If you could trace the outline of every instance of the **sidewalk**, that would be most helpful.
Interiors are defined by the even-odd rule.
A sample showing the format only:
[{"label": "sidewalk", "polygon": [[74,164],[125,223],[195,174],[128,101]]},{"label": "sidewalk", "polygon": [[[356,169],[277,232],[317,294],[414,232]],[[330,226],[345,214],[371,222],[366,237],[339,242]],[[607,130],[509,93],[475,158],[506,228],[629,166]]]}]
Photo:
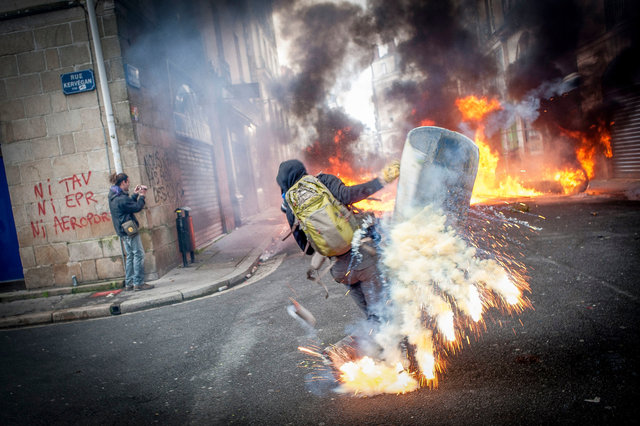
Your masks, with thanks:
[{"label": "sidewalk", "polygon": [[585,192],[588,195],[601,195],[606,194],[610,196],[615,196],[630,200],[640,200],[640,179],[608,179],[606,180],[591,180]]},{"label": "sidewalk", "polygon": [[[133,312],[176,303],[212,294],[242,282],[254,272],[263,255],[267,258],[269,246],[280,239],[288,230],[285,219],[277,208],[272,208],[251,217],[240,227],[220,238],[195,257],[195,263],[185,268],[181,265],[175,268],[161,278],[150,283],[156,286],[153,290],[130,292],[114,287],[114,282],[107,282],[62,288],[47,288],[0,293],[0,329],[102,317]],[[587,190],[583,193],[585,197],[601,196],[635,200],[640,200],[640,179],[613,179],[611,180],[591,181]],[[180,254],[176,252],[176,256],[182,264]]]},{"label": "sidewalk", "polygon": [[195,256],[195,262],[183,268],[179,252],[176,256],[181,264],[159,279],[148,283],[155,285],[154,289],[136,292],[115,288],[114,281],[63,288],[46,288],[0,293],[0,329],[110,316],[139,311],[165,305],[173,304],[219,292],[242,282],[252,274],[261,260],[268,256],[269,247],[287,232],[286,222],[277,208],[271,208],[250,218],[240,227],[221,237],[203,251]]}]

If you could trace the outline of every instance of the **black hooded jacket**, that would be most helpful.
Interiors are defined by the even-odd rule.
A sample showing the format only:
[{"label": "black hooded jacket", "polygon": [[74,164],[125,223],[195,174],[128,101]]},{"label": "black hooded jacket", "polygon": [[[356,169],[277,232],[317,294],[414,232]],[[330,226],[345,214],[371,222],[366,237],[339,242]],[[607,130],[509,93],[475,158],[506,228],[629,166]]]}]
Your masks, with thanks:
[{"label": "black hooded jacket", "polygon": [[[364,183],[352,186],[347,186],[337,177],[333,175],[320,173],[317,177],[342,204],[346,205],[350,205],[366,198],[384,187],[377,178]],[[284,194],[304,175],[308,174],[304,165],[298,160],[288,160],[281,163],[279,169],[276,180],[281,189],[281,193],[284,200]],[[307,237],[301,229],[297,228],[292,232],[299,246],[303,251],[307,243]],[[295,217],[285,199],[284,204],[286,207],[286,216],[290,227],[294,225]],[[314,250],[309,246],[306,252],[308,254],[313,254]]]},{"label": "black hooded jacket", "polygon": [[134,194],[130,196],[117,186],[112,186],[109,192],[109,205],[113,224],[117,234],[120,236],[125,236],[127,235],[122,228],[122,223],[133,219],[137,226],[139,224],[134,214],[142,210],[145,205],[145,197],[138,194]]}]

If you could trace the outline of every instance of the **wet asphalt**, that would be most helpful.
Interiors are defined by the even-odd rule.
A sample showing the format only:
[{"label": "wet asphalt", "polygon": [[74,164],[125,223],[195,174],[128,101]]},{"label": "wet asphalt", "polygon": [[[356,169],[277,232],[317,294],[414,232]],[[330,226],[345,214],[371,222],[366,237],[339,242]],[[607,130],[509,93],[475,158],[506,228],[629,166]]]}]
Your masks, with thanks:
[{"label": "wet asphalt", "polygon": [[[125,315],[78,322],[0,331],[0,397],[2,401],[1,424],[466,424],[631,424],[640,413],[638,402],[640,298],[640,202],[600,198],[579,197],[544,201],[525,200],[525,212],[503,204],[493,208],[501,213],[541,229],[511,228],[506,241],[526,266],[532,308],[514,316],[489,311],[484,332],[450,357],[435,389],[425,388],[409,394],[360,397],[335,393],[319,360],[300,353],[297,346],[322,346],[339,341],[362,316],[340,285],[332,283],[328,300],[322,288],[304,278],[308,263],[290,238],[270,248],[271,258],[262,263],[255,276],[246,283],[214,295],[184,303]],[[312,335],[287,313],[288,297],[294,297],[315,315],[318,322]]]}]

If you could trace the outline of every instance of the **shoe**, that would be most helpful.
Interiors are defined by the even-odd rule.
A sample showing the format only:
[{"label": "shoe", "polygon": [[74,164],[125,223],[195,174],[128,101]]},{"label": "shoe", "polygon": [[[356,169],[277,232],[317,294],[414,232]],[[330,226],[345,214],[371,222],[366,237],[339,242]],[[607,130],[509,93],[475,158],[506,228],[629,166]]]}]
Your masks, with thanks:
[{"label": "shoe", "polygon": [[134,287],[133,285],[129,286],[125,286],[124,289],[126,291],[131,291],[135,288]]},{"label": "shoe", "polygon": [[138,291],[154,289],[153,288],[156,286],[148,284],[143,284],[138,286],[134,286],[134,291]]}]

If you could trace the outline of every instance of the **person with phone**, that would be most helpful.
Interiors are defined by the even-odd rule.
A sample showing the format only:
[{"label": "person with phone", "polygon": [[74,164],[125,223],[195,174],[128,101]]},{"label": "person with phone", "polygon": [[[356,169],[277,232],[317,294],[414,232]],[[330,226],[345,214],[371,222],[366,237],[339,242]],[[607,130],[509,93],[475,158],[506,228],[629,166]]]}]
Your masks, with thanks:
[{"label": "person with phone", "polygon": [[125,265],[125,290],[131,290],[138,291],[151,289],[155,287],[144,282],[144,250],[138,229],[139,224],[134,214],[144,209],[147,187],[143,185],[137,185],[134,190],[134,194],[129,195],[130,182],[128,176],[124,173],[113,173],[110,177],[111,187],[109,193],[109,205],[113,224],[117,234],[123,243],[126,258]]}]

